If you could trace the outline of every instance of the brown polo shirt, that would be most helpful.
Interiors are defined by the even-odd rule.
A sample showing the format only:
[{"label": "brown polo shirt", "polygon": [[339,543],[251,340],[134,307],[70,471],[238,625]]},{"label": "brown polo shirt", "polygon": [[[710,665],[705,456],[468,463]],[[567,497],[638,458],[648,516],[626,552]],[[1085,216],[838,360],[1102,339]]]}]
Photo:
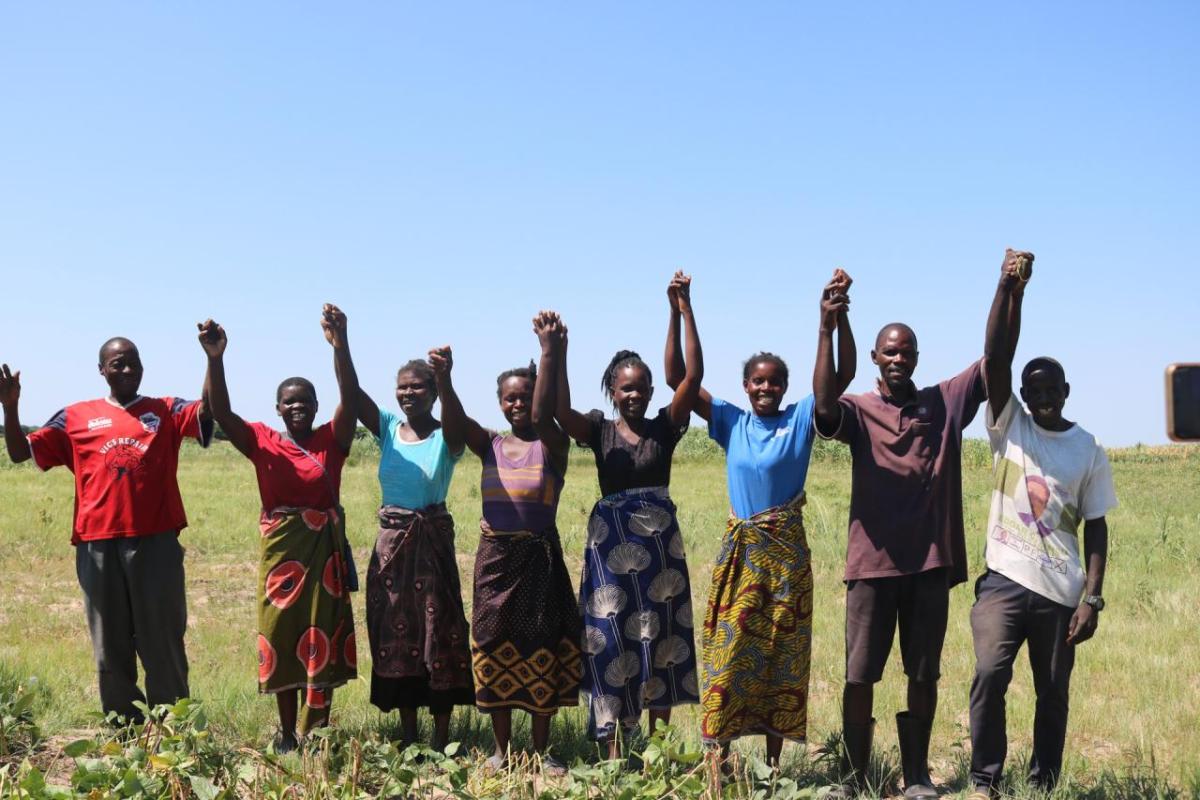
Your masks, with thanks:
[{"label": "brown polo shirt", "polygon": [[950,380],[918,390],[910,401],[901,406],[875,391],[841,397],[842,416],[840,427],[831,437],[849,444],[853,461],[846,580],[915,574],[939,567],[947,568],[950,586],[968,579],[963,517],[961,459],[962,433],[986,398],[981,359]]}]

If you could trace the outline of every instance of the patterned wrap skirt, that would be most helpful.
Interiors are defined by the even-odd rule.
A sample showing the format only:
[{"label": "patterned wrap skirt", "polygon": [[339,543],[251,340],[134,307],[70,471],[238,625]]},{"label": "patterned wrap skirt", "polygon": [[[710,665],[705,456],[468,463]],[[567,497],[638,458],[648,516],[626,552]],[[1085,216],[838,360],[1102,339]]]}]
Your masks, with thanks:
[{"label": "patterned wrap skirt", "polygon": [[428,706],[436,712],[448,711],[454,705],[472,705],[474,700],[468,632],[455,553],[453,520],[442,503],[417,511],[386,505],[379,510],[380,528],[367,573],[366,619],[373,664],[371,702],[383,710]]},{"label": "patterned wrap skirt", "polygon": [[495,531],[483,520],[475,564],[471,647],[476,688],[475,703],[482,710],[519,708],[537,714],[552,714],[560,707],[577,705],[582,670],[579,645],[582,625],[571,581],[565,565],[557,529],[553,526],[543,531]]},{"label": "patterned wrap skirt", "polygon": [[259,691],[266,694],[302,689],[304,705],[311,710],[327,708],[331,689],[356,678],[356,647],[353,616],[344,557],[346,542],[342,508],[324,510],[280,508],[264,513],[260,519],[261,553],[259,576],[258,649]]},{"label": "patterned wrap skirt", "polygon": [[714,569],[705,615],[702,666],[702,739],[709,744],[722,744],[746,734],[768,734],[802,742],[806,737],[812,614],[812,572],[802,515],[805,498],[802,492],[796,499],[745,519],[730,518],[723,546]]},{"label": "patterned wrap skirt", "polygon": [[636,729],[643,709],[660,710],[698,701],[691,595],[683,542],[673,504],[665,487],[629,490],[605,497],[595,505],[589,520],[580,595],[585,625],[583,640],[584,689],[589,693],[589,724],[598,740],[612,737],[619,727]]}]

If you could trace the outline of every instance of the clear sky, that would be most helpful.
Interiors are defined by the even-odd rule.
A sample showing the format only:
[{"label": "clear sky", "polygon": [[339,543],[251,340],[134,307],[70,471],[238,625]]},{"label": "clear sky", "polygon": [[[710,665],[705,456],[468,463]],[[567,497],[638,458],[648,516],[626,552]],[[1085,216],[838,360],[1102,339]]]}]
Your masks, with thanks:
[{"label": "clear sky", "polygon": [[104,394],[95,366],[97,345],[112,334],[132,337],[143,351],[146,393],[197,396],[205,366],[194,324],[211,315],[229,330],[228,373],[235,409],[247,418],[272,420],[274,385],[292,373],[313,378],[329,413],[335,396],[331,357],[317,324],[321,302],[336,301],[348,312],[353,350],[364,387],[388,403],[396,366],[446,342],[455,348],[457,385],[469,413],[498,425],[493,377],[538,352],[529,319],[538,308],[559,309],[571,329],[571,378],[577,407],[602,406],[598,377],[616,348],[637,348],[661,376],[667,280],[677,266],[690,271],[711,392],[741,402],[740,362],[757,349],[775,350],[791,362],[793,399],[809,392],[820,289],[836,264],[854,276],[852,318],[861,342],[856,392],[874,385],[869,343],[885,321],[907,320],[920,335],[919,383],[945,379],[981,355],[985,319],[1005,245],[1037,253],[1017,362],[1045,353],[1064,361],[1073,390],[1066,412],[1111,445],[1164,442],[1162,367],[1174,360],[1200,360],[1200,125],[1200,3],[1175,3],[357,3],[15,3],[0,10],[0,260],[4,275],[0,359],[23,371],[25,424],[39,423],[67,402]]}]

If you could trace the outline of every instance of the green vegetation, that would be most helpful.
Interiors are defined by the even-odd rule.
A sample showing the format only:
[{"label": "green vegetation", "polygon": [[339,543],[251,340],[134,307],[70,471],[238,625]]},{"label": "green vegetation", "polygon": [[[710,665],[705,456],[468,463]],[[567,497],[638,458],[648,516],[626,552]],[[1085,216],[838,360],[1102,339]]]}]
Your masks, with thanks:
[{"label": "green vegetation", "polygon": [[[558,715],[551,730],[554,753],[576,767],[566,780],[543,781],[531,763],[492,777],[479,770],[492,742],[486,717],[465,710],[456,713],[453,731],[461,746],[450,754],[395,750],[398,720],[382,716],[368,704],[365,678],[336,693],[333,729],[315,740],[305,754],[278,758],[265,754],[275,730],[275,704],[256,694],[255,603],[258,498],[251,466],[224,442],[206,452],[186,446],[179,475],[191,524],[186,532],[192,692],[199,703],[181,703],[140,731],[112,731],[100,721],[91,654],[68,538],[72,511],[72,475],[4,463],[0,480],[0,567],[6,577],[0,627],[0,796],[183,796],[362,797],[378,795],[444,797],[662,797],[699,798],[710,784],[699,758],[697,713],[689,707],[676,714],[671,729],[636,743],[646,768],[634,773],[597,763],[597,748],[585,738],[586,716],[578,708]],[[1112,453],[1120,506],[1110,517],[1111,548],[1105,610],[1096,639],[1082,646],[1075,672],[1063,797],[1178,797],[1200,795],[1200,602],[1200,448],[1131,448]],[[740,743],[738,778],[723,792],[726,797],[814,797],[833,777],[843,661],[843,568],[850,460],[843,446],[820,443],[810,469],[805,514],[816,584],[809,748],[785,747],[783,772],[772,776],[761,767],[759,739]],[[723,464],[714,446],[695,430],[679,448],[672,487],[688,549],[696,608],[702,610],[727,511]],[[955,589],[943,664],[942,695],[931,754],[935,777],[954,792],[966,788],[967,694],[974,662],[968,623],[970,584]],[[357,444],[342,481],[350,537],[363,571],[375,536],[376,449],[368,439]],[[599,493],[589,452],[574,453],[558,517],[569,567],[578,574],[588,511]],[[479,462],[468,455],[459,467],[448,503],[458,525],[457,550],[468,606],[479,510]],[[898,762],[893,714],[902,707],[904,683],[896,654],[877,693],[877,784],[892,787]],[[966,446],[964,495],[973,575],[978,574],[989,495],[987,447],[976,441]],[[1029,751],[1033,706],[1033,686],[1022,658],[1009,693],[1010,772],[1017,779]],[[514,747],[528,747],[528,729],[521,715]],[[369,652],[360,652],[360,676],[369,676]],[[361,593],[355,598],[358,625],[364,621]],[[1018,796],[1029,794],[1017,781],[1010,789]]]}]

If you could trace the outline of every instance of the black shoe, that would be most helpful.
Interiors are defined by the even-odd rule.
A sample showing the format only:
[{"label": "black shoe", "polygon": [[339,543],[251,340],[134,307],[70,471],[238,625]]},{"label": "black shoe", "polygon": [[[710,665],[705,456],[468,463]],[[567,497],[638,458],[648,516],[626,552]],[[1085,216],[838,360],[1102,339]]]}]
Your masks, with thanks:
[{"label": "black shoe", "polygon": [[931,733],[931,723],[914,716],[908,712],[903,712],[896,715],[897,726],[904,783],[904,796],[910,800],[932,800],[938,796],[928,771],[928,750]]},{"label": "black shoe", "polygon": [[293,752],[299,748],[299,742],[294,734],[289,735],[280,730],[274,739],[271,745],[272,751],[277,755],[284,755]]},{"label": "black shoe", "polygon": [[840,769],[843,782],[824,796],[829,800],[848,800],[856,796],[866,788],[875,721],[871,719],[869,723],[844,723],[843,731],[842,754]]}]

